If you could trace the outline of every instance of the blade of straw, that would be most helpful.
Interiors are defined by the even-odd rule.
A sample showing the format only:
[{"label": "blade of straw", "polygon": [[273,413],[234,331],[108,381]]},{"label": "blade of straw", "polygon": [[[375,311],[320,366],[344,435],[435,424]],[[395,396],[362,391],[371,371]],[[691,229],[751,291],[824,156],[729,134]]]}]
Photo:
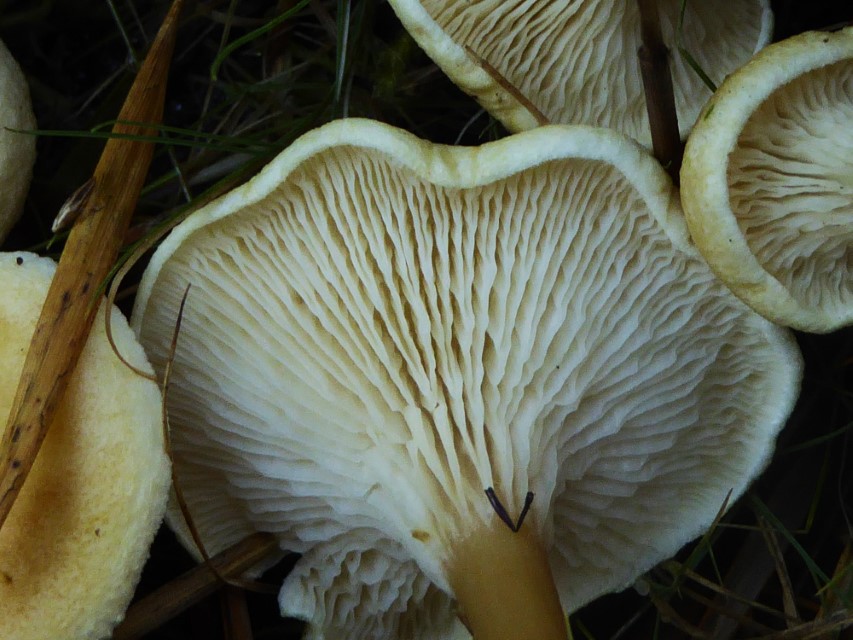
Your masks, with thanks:
[{"label": "blade of straw", "polygon": [[276,537],[267,533],[255,533],[210,559],[211,565],[202,564],[190,570],[144,598],[130,607],[123,622],[114,630],[113,640],[134,640],[151,632],[223,586],[219,576],[237,577],[259,564],[281,554]]},{"label": "blade of straw", "polygon": [[[139,196],[153,153],[153,143],[117,138],[108,141],[93,175],[93,187],[68,237],[31,342],[0,448],[0,528],[5,521],[38,453],[90,330],[97,309],[100,290],[117,256]],[[175,0],[170,9],[122,107],[114,133],[134,135],[153,135],[155,129],[130,123],[161,123],[167,78],[182,0]]]},{"label": "blade of straw", "polygon": [[246,597],[246,592],[242,589],[228,585],[220,593],[220,610],[222,615],[223,631],[224,640],[254,640],[252,629],[251,618]]}]

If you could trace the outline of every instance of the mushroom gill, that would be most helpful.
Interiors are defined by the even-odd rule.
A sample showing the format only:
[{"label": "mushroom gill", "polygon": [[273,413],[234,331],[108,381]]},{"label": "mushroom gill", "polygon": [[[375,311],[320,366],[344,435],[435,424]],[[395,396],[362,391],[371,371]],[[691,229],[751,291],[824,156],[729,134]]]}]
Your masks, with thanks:
[{"label": "mushroom gill", "polygon": [[[616,129],[650,146],[651,140],[637,52],[641,45],[640,14],[636,1],[612,3],[598,0],[388,0],[412,37],[458,86],[473,96],[511,131],[526,130],[539,125],[537,110],[551,123],[594,125]],[[710,91],[676,46],[680,41],[699,67],[719,83],[770,41],[773,19],[768,0],[706,0],[684,4],[681,0],[659,0],[664,41],[670,49],[675,98],[682,135],[686,137]],[[507,89],[507,82],[517,93]]]},{"label": "mushroom gill", "polygon": [[[161,245],[142,280],[133,323],[159,372],[165,365],[180,300],[190,285],[173,365],[168,402],[177,475],[202,538],[213,553],[254,530],[274,532],[284,548],[304,554],[280,591],[282,613],[307,619],[314,638],[464,638],[456,613],[483,639],[493,637],[484,625],[547,602],[550,639],[565,633],[562,614],[609,590],[621,588],[707,527],[732,489],[737,496],[762,467],[797,393],[800,358],[789,335],[753,313],[728,292],[689,244],[672,183],[651,157],[621,134],[586,128],[547,127],[472,149],[433,145],[377,122],[350,120],[329,124],[294,143],[250,183],[195,213]],[[530,590],[512,587],[535,564]]]}]

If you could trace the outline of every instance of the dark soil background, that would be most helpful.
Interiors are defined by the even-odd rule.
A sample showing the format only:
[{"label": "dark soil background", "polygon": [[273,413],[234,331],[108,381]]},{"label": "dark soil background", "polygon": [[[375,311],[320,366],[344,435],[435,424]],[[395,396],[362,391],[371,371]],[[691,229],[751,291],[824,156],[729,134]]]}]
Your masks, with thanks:
[{"label": "dark soil background", "polygon": [[[220,46],[260,26],[296,2],[228,1],[188,2],[178,40],[164,122],[171,127],[241,137],[239,151],[216,143],[202,144],[188,133],[169,135],[182,144],[159,150],[131,233],[137,236],[213,183],[204,173],[216,166],[260,166],[302,132],[344,114],[377,118],[438,142],[473,144],[505,134],[466,96],[454,87],[406,35],[390,8],[379,0],[316,0],[291,21],[234,52],[223,64],[217,83],[210,80],[209,68]],[[747,496],[732,509],[714,535],[711,547],[688,548],[678,556],[681,563],[701,557],[695,568],[712,586],[689,579],[674,587],[671,572],[662,567],[650,573],[645,583],[652,596],[633,590],[604,597],[572,616],[574,638],[684,638],[702,632],[708,637],[848,638],[852,635],[791,635],[778,615],[785,593],[792,595],[802,621],[811,621],[829,600],[815,591],[815,567],[844,585],[851,597],[850,576],[835,571],[851,540],[851,453],[853,334],[846,330],[824,336],[798,335],[806,362],[803,392],[797,408],[780,441],[774,462]],[[39,127],[44,131],[84,132],[115,117],[134,74],[130,47],[141,57],[169,3],[162,0],[0,1],[0,36],[21,64],[29,80]],[[104,141],[56,134],[40,136],[35,176],[25,215],[2,248],[36,250],[58,256],[61,242],[48,247],[50,221],[66,198],[90,176]],[[853,21],[851,0],[776,1],[776,40],[806,30]],[[212,640],[249,637],[232,633],[223,618],[220,596],[214,595],[147,636],[150,640]],[[165,529],[158,536],[137,593],[143,595],[167,582],[194,564]],[[245,594],[256,640],[299,638],[300,624],[279,618],[275,595]],[[343,86],[348,100],[336,102],[330,89],[335,83],[336,15],[339,7],[350,6],[351,34]],[[778,552],[757,529],[760,516],[769,527],[784,526],[786,532],[777,534]],[[266,578],[278,584],[287,569],[283,564]],[[122,303],[126,312],[133,293],[132,276]],[[780,564],[788,572],[790,588],[779,578]],[[185,184],[174,177],[179,168]]]}]

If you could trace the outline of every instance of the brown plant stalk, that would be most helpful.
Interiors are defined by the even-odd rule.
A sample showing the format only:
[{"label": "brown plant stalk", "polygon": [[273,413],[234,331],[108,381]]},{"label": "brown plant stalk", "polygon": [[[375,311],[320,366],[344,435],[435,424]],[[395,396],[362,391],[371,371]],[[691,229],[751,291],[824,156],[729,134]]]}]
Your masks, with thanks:
[{"label": "brown plant stalk", "polygon": [[[30,344],[6,428],[0,446],[0,528],[5,521],[32,466],[68,384],[97,311],[101,288],[116,260],[146,176],[153,152],[153,143],[116,136],[108,141],[93,175],[91,190],[78,207],[80,212],[69,235]],[[162,121],[167,76],[173,49],[182,0],[175,0],[172,5],[128,94],[112,132],[124,136],[150,136],[157,133],[153,126]]]},{"label": "brown plant stalk", "polygon": [[175,579],[131,606],[122,622],[113,632],[113,640],[135,640],[156,629],[166,622],[222,587],[221,577],[236,578],[260,563],[266,561],[280,553],[277,540],[271,533],[254,533],[210,559],[210,564],[201,564]]},{"label": "brown plant stalk", "polygon": [[653,146],[654,155],[672,178],[675,184],[679,184],[679,174],[683,152],[676,111],[672,80],[669,65],[669,51],[663,41],[660,23],[658,0],[637,0],[641,21],[641,30],[642,44],[638,52],[640,63]]}]

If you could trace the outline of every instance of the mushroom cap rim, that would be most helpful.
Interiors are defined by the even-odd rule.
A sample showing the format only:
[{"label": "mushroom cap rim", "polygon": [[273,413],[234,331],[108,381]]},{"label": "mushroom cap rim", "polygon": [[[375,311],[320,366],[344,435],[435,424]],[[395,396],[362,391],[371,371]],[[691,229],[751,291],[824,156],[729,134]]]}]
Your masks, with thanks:
[{"label": "mushroom cap rim", "polygon": [[511,135],[505,138],[474,147],[462,147],[432,143],[389,125],[363,118],[347,118],[331,122],[301,136],[267,165],[250,181],[217,199],[173,229],[156,250],[141,280],[131,316],[131,327],[139,334],[143,312],[160,269],[186,238],[199,229],[265,197],[304,161],[329,148],[347,146],[376,151],[391,157],[419,177],[439,186],[449,188],[474,188],[494,182],[537,165],[556,160],[571,159],[607,162],[620,171],[650,205],[649,210],[656,218],[661,211],[664,217],[657,220],[677,249],[693,256],[699,255],[691,240],[678,203],[671,199],[671,179],[648,151],[627,135],[608,129],[583,125],[549,125]]},{"label": "mushroom cap rim", "polygon": [[[829,313],[805,306],[774,276],[766,270],[753,253],[730,207],[727,173],[728,162],[708,163],[707,158],[728,158],[737,145],[741,133],[754,111],[776,91],[803,74],[853,56],[853,26],[837,32],[806,32],[767,47],[743,67],[728,77],[704,107],[687,141],[681,175],[683,208],[686,221],[693,235],[701,238],[702,251],[715,274],[726,283],[731,283],[732,292],[771,321],[805,331],[825,334],[853,321],[853,307],[845,313]],[[716,211],[713,228],[704,212]]]}]

